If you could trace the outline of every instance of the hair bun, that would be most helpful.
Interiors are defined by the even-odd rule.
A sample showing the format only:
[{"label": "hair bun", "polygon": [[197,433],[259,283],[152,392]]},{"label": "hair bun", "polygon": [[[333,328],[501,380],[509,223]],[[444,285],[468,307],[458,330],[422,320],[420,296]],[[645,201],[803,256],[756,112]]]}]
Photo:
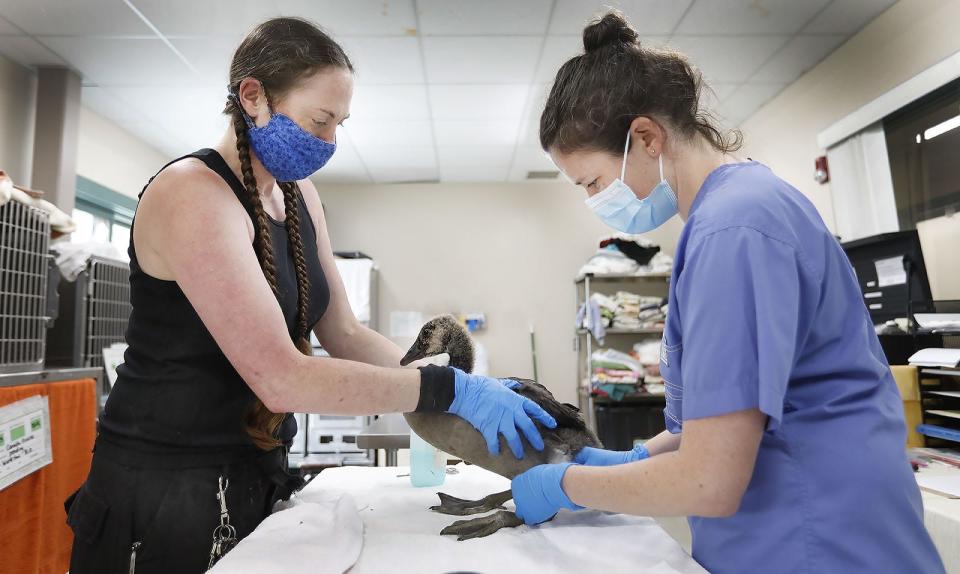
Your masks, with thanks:
[{"label": "hair bun", "polygon": [[583,38],[584,48],[586,53],[601,49],[607,46],[615,46],[620,47],[632,45],[637,42],[638,35],[620,11],[612,11],[593,21],[583,30]]}]

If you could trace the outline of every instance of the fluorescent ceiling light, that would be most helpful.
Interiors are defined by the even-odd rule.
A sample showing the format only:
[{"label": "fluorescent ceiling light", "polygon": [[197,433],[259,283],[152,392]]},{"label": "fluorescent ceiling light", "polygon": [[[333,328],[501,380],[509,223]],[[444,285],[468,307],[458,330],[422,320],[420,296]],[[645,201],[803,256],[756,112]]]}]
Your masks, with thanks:
[{"label": "fluorescent ceiling light", "polygon": [[924,139],[929,140],[953,129],[960,127],[960,115],[958,115],[932,127],[924,131]]}]

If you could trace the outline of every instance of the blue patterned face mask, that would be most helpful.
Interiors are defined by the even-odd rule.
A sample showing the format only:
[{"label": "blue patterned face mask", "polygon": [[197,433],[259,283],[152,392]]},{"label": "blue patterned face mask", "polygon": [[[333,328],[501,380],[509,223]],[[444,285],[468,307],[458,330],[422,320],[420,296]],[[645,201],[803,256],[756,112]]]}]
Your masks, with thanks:
[{"label": "blue patterned face mask", "polygon": [[[254,152],[267,171],[279,182],[289,182],[305,179],[323,167],[333,155],[336,150],[336,145],[319,138],[302,129],[298,124],[284,114],[271,112],[270,120],[264,127],[257,127],[249,116],[240,108],[247,125],[250,142]],[[238,98],[236,105],[240,106]]]},{"label": "blue patterned face mask", "polygon": [[678,213],[678,202],[674,192],[664,177],[662,151],[659,158],[660,181],[645,199],[638,199],[629,186],[624,182],[627,153],[629,148],[630,138],[628,133],[620,178],[615,180],[600,192],[588,198],[585,203],[606,225],[625,233],[636,234],[652,231]]}]

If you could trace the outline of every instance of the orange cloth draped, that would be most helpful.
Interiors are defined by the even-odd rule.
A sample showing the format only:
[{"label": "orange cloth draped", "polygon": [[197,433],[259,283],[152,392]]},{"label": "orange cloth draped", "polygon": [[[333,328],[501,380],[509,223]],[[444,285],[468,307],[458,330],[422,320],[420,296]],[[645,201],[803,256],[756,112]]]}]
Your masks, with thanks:
[{"label": "orange cloth draped", "polygon": [[0,388],[0,407],[36,395],[48,396],[53,462],[12,484],[0,491],[0,574],[64,574],[68,569],[73,536],[66,522],[63,501],[80,486],[89,472],[95,435],[96,405],[95,378]]}]

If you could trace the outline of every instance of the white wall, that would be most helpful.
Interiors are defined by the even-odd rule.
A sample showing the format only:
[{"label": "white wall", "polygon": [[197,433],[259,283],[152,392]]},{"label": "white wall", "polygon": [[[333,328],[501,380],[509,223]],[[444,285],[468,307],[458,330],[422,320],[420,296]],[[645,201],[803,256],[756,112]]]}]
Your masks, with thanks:
[{"label": "white wall", "polygon": [[116,124],[86,107],[81,106],[77,163],[77,173],[115,191],[136,198],[149,178],[162,168],[172,158],[150,146],[121,128]]},{"label": "white wall", "polygon": [[816,143],[817,134],[835,122],[894,87],[960,50],[960,3],[955,0],[900,0],[819,64],[804,75],[742,124],[746,140],[745,154],[766,164],[812,199],[831,229],[836,229],[830,186],[817,184],[813,179],[814,158],[825,153]]},{"label": "white wall", "polygon": [[[576,402],[576,355],[573,350],[575,307],[574,275],[596,249],[599,238],[609,232],[583,203],[583,191],[569,184],[448,184],[343,186],[319,185],[334,250],[362,250],[380,262],[380,300],[379,319],[380,331],[388,334],[391,310],[421,311],[427,317],[446,312],[486,312],[489,327],[477,337],[489,350],[491,375],[532,377],[529,337],[529,324],[536,328],[539,378],[561,401]],[[677,218],[650,236],[672,255],[680,226]],[[394,339],[404,349],[412,340]]]},{"label": "white wall", "polygon": [[[135,198],[148,179],[158,171],[170,158],[124,130],[114,123],[81,105],[78,140],[77,173],[116,191]],[[37,80],[35,72],[0,56],[0,169],[6,170],[16,183],[29,186],[32,172]]]},{"label": "white wall", "polygon": [[7,171],[15,183],[29,187],[31,178],[34,135],[35,103],[37,84],[36,74],[0,55],[0,169]]}]

